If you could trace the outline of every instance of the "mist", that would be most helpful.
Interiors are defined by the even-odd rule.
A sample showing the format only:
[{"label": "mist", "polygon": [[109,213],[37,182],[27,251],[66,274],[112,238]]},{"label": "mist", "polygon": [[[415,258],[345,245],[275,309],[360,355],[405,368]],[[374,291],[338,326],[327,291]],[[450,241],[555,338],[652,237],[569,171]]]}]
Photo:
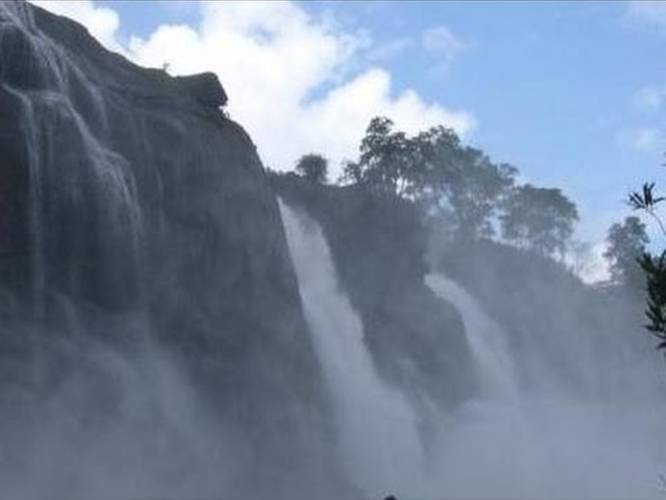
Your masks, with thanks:
[{"label": "mist", "polygon": [[[352,455],[352,469],[358,485],[373,485],[378,493],[387,484],[390,490],[407,498],[656,498],[664,494],[660,471],[663,467],[663,381],[652,351],[632,348],[633,338],[614,348],[616,359],[595,362],[592,355],[585,360],[586,350],[595,351],[595,332],[575,332],[583,338],[571,346],[569,338],[559,339],[558,353],[551,353],[541,345],[523,346],[519,352],[509,350],[509,335],[463,287],[442,274],[428,274],[424,281],[437,296],[452,302],[461,314],[480,384],[478,393],[451,412],[442,413],[415,452],[406,450],[404,442],[413,443],[413,419],[424,418],[414,406],[405,412],[403,399],[392,404],[371,387],[379,382],[356,372],[374,369],[368,357],[353,363],[339,347],[321,345],[317,351],[323,365],[340,373],[330,375],[330,384],[346,392],[335,397],[341,412],[352,406],[364,415],[355,425],[371,426],[351,441],[340,438],[343,452]],[[357,324],[343,329],[346,335],[358,332],[357,313],[352,309],[335,282],[327,284],[330,279],[337,280],[320,226],[282,204],[281,208],[306,310],[314,335],[324,335],[349,321]],[[562,365],[557,368],[568,373],[580,369],[579,363],[595,363],[623,374],[623,384],[606,389],[601,366],[593,366],[582,375],[584,386],[543,367],[562,354],[575,361],[571,366]],[[366,471],[357,463],[360,458],[383,471],[383,483],[376,484],[377,472]],[[349,422],[344,414],[338,417],[343,435]],[[385,432],[381,445],[372,445],[373,435]],[[390,430],[385,429],[385,419],[395,421]],[[355,351],[365,352],[365,345],[356,346]],[[344,377],[354,377],[355,383],[345,382]],[[563,299],[562,307],[574,307]],[[553,295],[565,293],[548,288]],[[371,495],[372,487],[362,488]],[[540,318],[532,311],[534,322]],[[397,459],[397,464],[384,459]],[[414,464],[422,464],[415,472]]]},{"label": "mist", "polygon": [[[0,2],[0,497],[16,499],[349,499],[538,498],[549,499],[662,498],[666,492],[666,365],[654,345],[666,336],[659,321],[666,264],[650,254],[649,229],[639,217],[628,216],[609,227],[603,254],[608,270],[606,282],[585,282],[572,263],[581,211],[567,189],[528,181],[518,168],[473,145],[446,124],[443,110],[406,129],[388,116],[371,116],[352,159],[334,166],[325,151],[309,151],[295,138],[289,149],[304,149],[297,163],[272,169],[249,133],[230,116],[223,75],[210,72],[173,77],[167,65],[146,68],[104,48],[82,25],[26,2]],[[652,215],[661,199],[649,183],[630,197],[634,209]]]},{"label": "mist", "polygon": [[16,352],[3,367],[1,476],[4,496],[20,499],[47,498],[179,498],[190,495],[201,498],[214,496],[223,489],[230,490],[244,458],[243,445],[234,440],[232,427],[213,417],[209,408],[196,394],[184,371],[170,355],[151,341],[144,319],[137,315],[126,319],[114,327],[125,331],[134,330],[138,339],[122,348],[90,337],[90,333],[70,323],[66,332],[24,327],[13,324],[10,331],[3,327],[3,338],[6,344],[24,342],[16,336],[29,336],[34,344],[29,352]]}]

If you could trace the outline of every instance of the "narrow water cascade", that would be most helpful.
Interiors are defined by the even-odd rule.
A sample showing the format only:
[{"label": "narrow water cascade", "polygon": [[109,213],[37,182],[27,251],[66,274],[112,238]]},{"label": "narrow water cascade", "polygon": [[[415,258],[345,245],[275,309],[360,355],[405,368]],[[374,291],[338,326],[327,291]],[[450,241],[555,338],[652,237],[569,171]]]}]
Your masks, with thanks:
[{"label": "narrow water cascade", "polygon": [[[36,28],[32,11],[18,3],[14,6],[3,5],[2,14],[15,22],[0,34],[0,77],[4,80],[0,89],[6,102],[15,102],[19,113],[17,126],[25,146],[28,192],[28,228],[34,309],[38,318],[43,312],[46,290],[55,283],[78,294],[83,286],[78,263],[90,261],[98,255],[115,256],[122,255],[122,271],[107,269],[98,271],[107,274],[109,282],[115,282],[114,274],[126,276],[124,284],[136,289],[144,215],[138,199],[134,167],[127,158],[115,150],[108,133],[108,113],[111,106],[78,66],[75,59]],[[55,242],[61,219],[68,221],[65,230],[69,238],[59,249]],[[25,73],[13,72],[11,59],[22,57],[28,69]]]},{"label": "narrow water cascade", "polygon": [[[653,435],[659,424],[650,408],[655,402],[627,399],[632,403],[621,403],[628,395],[621,391],[608,401],[594,394],[582,400],[574,390],[553,392],[523,389],[517,382],[517,369],[524,360],[513,357],[508,348],[507,331],[486,314],[481,304],[460,285],[441,274],[431,274],[425,277],[426,284],[439,297],[454,304],[462,317],[470,347],[474,355],[484,392],[452,413],[448,422],[442,426],[432,469],[438,471],[435,488],[457,498],[486,498],[499,496],[509,498],[653,498],[659,494],[659,457],[664,446]],[[547,380],[544,386],[564,386],[561,380]]]},{"label": "narrow water cascade", "polygon": [[424,487],[422,451],[416,428],[417,422],[415,413],[404,396],[383,383],[376,372],[363,338],[363,328],[360,318],[339,286],[333,261],[325,238],[319,225],[306,215],[298,214],[280,200],[280,208],[289,248],[299,284],[300,293],[315,348],[335,401],[341,453],[351,476],[366,493],[375,497],[385,491],[414,496],[414,492]]},{"label": "narrow water cascade", "polygon": [[516,397],[518,390],[516,371],[507,347],[507,341],[506,336],[502,329],[492,318],[488,317],[479,303],[465,290],[459,285],[441,274],[428,274],[425,279],[426,284],[437,296],[454,304],[462,316],[468,341],[476,360],[483,387],[490,396],[498,396]]}]

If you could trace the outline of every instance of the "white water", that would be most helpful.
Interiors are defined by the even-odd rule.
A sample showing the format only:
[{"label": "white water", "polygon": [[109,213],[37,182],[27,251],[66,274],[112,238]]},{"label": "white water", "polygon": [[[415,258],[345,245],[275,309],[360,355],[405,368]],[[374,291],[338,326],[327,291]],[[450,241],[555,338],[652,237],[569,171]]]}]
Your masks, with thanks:
[{"label": "white water", "polygon": [[328,246],[319,226],[309,217],[299,214],[280,201],[280,209],[292,259],[298,279],[300,293],[314,346],[335,401],[341,454],[352,478],[371,498],[380,498],[384,492],[392,492],[400,496],[406,492],[413,493],[423,488],[424,483],[421,475],[423,468],[421,447],[416,428],[416,415],[402,394],[388,387],[380,380],[364,342],[362,323],[346,296],[339,288],[335,270]]},{"label": "white water", "polygon": [[[104,232],[116,231],[124,236],[131,249],[131,257],[137,261],[143,228],[142,213],[136,195],[137,190],[132,167],[124,157],[104,145],[108,131],[107,106],[97,86],[90,81],[67,52],[36,29],[31,11],[20,2],[0,2],[2,14],[12,19],[27,48],[25,54],[26,78],[30,83],[21,82],[18,87],[7,81],[2,84],[2,89],[17,98],[22,108],[21,122],[17,124],[23,131],[28,152],[29,186],[29,229],[33,276],[33,289],[36,316],[40,316],[48,278],[45,250],[49,225],[48,215],[63,206],[75,205],[82,212],[96,209],[100,214]],[[13,39],[3,37],[10,33],[16,38],[17,34],[8,29],[0,33],[0,49]],[[0,69],[12,66],[13,62],[3,57],[4,51],[0,50]],[[100,124],[97,131],[103,138],[97,136],[92,132],[89,121]],[[81,102],[78,111],[72,100],[75,95]],[[76,154],[63,149],[63,143],[69,145]],[[86,113],[85,118],[79,111],[84,109]]]},{"label": "white water", "polygon": [[485,390],[479,399],[470,401],[452,415],[449,424],[442,428],[433,469],[439,471],[438,485],[442,494],[457,498],[561,498],[565,499],[596,498],[664,498],[664,489],[660,477],[664,470],[661,441],[664,429],[662,424],[663,406],[658,399],[642,401],[629,398],[619,391],[610,401],[592,396],[583,399],[571,392],[552,394],[529,392],[520,388],[516,379],[516,363],[507,347],[506,333],[484,311],[481,305],[459,285],[442,275],[428,275],[425,283],[440,297],[454,304],[463,318],[467,336]]},{"label": "white water", "polygon": [[592,397],[585,399],[559,392],[555,394],[531,393],[521,389],[516,379],[516,362],[507,347],[505,332],[485,314],[480,304],[460,286],[442,276],[429,275],[427,282],[438,294],[455,305],[463,317],[470,346],[485,389],[477,399],[471,400],[442,418],[439,430],[430,438],[426,463],[416,432],[416,413],[403,395],[388,388],[378,377],[363,338],[363,325],[338,285],[331,255],[321,229],[315,222],[280,203],[280,209],[306,315],[315,348],[334,399],[340,450],[350,475],[371,499],[390,492],[402,499],[421,498],[521,498],[592,499],[663,498],[664,488],[659,475],[665,471],[663,448],[663,405],[653,400],[632,400],[621,394],[609,401]]},{"label": "white water", "polygon": [[488,396],[495,396],[516,397],[518,390],[515,368],[507,347],[507,340],[506,335],[498,324],[486,315],[480,304],[458,284],[440,274],[431,274],[426,276],[425,281],[428,287],[439,297],[452,303],[461,314],[470,348],[475,358],[480,374],[481,381]]}]

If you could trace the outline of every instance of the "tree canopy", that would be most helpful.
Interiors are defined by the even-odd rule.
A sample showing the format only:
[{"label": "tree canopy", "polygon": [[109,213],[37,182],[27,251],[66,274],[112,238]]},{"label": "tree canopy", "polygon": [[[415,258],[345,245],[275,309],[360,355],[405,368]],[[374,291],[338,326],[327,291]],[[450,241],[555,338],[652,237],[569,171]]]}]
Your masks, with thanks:
[{"label": "tree canopy", "polygon": [[[441,125],[432,127],[413,135],[398,130],[391,119],[379,116],[371,120],[360,143],[358,158],[345,163],[339,182],[360,188],[371,196],[398,199],[414,205],[420,215],[447,240],[458,238],[470,240],[494,236],[498,228],[505,241],[537,252],[543,256],[563,255],[570,249],[574,226],[579,217],[576,205],[564,195],[560,189],[537,187],[530,184],[516,185],[517,168],[509,164],[494,161],[480,149],[464,144],[453,129]],[[310,152],[299,159],[294,170],[300,177],[317,184],[327,183],[328,162],[324,157]]]},{"label": "tree canopy", "polygon": [[607,239],[607,248],[603,255],[609,261],[610,267],[611,279],[617,284],[639,288],[644,280],[638,261],[646,251],[646,246],[650,242],[645,225],[637,216],[629,216],[624,219],[623,223],[614,223],[609,229]]},{"label": "tree canopy", "polygon": [[399,196],[405,196],[411,194],[414,187],[417,165],[413,149],[414,143],[407,138],[404,132],[394,131],[394,123],[386,117],[375,117],[371,121],[361,142],[359,150],[360,154],[357,162],[347,162],[344,168],[344,178],[351,182],[363,185],[373,191],[383,194],[395,194]]},{"label": "tree canopy", "polygon": [[324,184],[327,182],[328,170],[328,161],[322,155],[311,153],[302,156],[297,162],[295,168],[295,172],[313,183]]},{"label": "tree canopy", "polygon": [[493,233],[491,218],[501,204],[500,200],[508,193],[513,184],[517,169],[507,164],[496,165],[480,150],[462,145],[460,139],[452,129],[441,126],[433,127],[410,138],[403,132],[394,130],[394,123],[386,117],[377,117],[372,120],[361,143],[359,160],[346,163],[343,177],[346,181],[364,186],[372,192],[403,197],[423,206],[430,215],[446,217],[456,230],[470,236],[488,235]]},{"label": "tree canopy", "polygon": [[508,240],[530,248],[543,255],[549,255],[557,252],[564,254],[566,246],[574,231],[574,224],[579,218],[576,206],[557,188],[540,188],[529,184],[525,184],[514,189],[507,198],[504,205],[504,212],[500,217],[503,237]]}]

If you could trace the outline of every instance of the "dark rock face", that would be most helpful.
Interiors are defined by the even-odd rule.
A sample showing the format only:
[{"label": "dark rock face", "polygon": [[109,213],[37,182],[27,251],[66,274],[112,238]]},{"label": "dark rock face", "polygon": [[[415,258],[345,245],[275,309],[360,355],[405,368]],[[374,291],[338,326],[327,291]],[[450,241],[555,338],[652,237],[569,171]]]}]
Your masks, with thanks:
[{"label": "dark rock face", "polygon": [[188,93],[204,106],[214,108],[224,107],[227,103],[227,95],[215,74],[207,72],[201,74],[175,78],[176,82],[181,85],[184,91]]},{"label": "dark rock face", "polygon": [[416,400],[412,402],[425,411],[433,403],[448,410],[474,394],[477,384],[461,318],[452,305],[436,297],[424,283],[427,233],[414,206],[395,198],[378,198],[356,187],[322,186],[292,174],[271,176],[278,193],[288,203],[307,212],[320,223],[330,245],[341,283],[362,318],[366,341],[381,375]]},{"label": "dark rock face", "polygon": [[[226,103],[226,93],[212,73],[173,79],[161,71],[141,68],[102,48],[80,25],[21,2],[0,3],[0,282],[3,319],[22,322],[25,328],[5,328],[3,341],[30,358],[33,344],[39,344],[39,334],[22,336],[17,332],[55,330],[67,337],[73,315],[87,334],[108,345],[136,345],[143,336],[170,352],[210,411],[242,434],[254,469],[252,478],[236,477],[240,485],[253,482],[257,492],[269,484],[274,498],[307,491],[307,486],[333,480],[335,469],[313,444],[328,431],[322,416],[327,401],[307,332],[276,202],[251,140],[239,125],[223,117],[218,108]],[[29,379],[28,390],[42,390],[53,372]],[[127,316],[141,317],[142,328],[118,327]],[[80,362],[70,355],[52,370],[63,372],[63,364]],[[18,366],[2,382],[16,377],[22,366]]]}]

